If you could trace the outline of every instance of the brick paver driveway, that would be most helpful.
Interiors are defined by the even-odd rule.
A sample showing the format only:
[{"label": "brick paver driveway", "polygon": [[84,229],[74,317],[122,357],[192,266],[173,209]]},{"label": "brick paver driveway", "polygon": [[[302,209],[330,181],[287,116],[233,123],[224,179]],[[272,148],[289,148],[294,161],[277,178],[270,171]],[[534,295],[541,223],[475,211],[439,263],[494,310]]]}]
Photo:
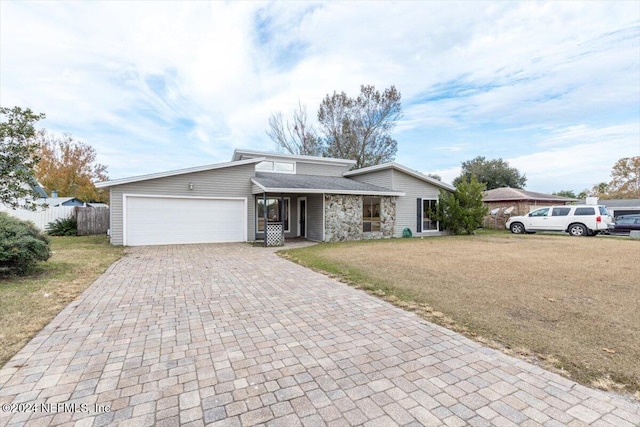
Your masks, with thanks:
[{"label": "brick paver driveway", "polygon": [[630,426],[640,423],[640,405],[622,397],[590,389],[480,345],[354,289],[277,257],[272,250],[241,244],[133,248],[39,334],[0,371],[0,403],[4,404],[0,425],[204,425],[355,425],[378,426],[407,425],[597,425]]}]

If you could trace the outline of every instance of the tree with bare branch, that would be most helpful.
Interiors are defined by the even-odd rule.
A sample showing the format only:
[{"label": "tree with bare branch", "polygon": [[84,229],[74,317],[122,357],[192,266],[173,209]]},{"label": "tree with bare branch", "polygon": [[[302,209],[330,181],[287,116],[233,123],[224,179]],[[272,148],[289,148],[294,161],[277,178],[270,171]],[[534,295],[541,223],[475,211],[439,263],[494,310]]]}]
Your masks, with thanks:
[{"label": "tree with bare branch", "polygon": [[269,120],[269,129],[266,133],[278,146],[289,154],[319,156],[323,154],[324,148],[322,142],[318,137],[314,128],[308,121],[306,107],[299,102],[296,110],[294,110],[291,121],[284,119],[281,112],[273,113]]},{"label": "tree with bare branch", "polygon": [[325,97],[320,106],[318,117],[321,132],[326,144],[328,156],[356,160],[356,168],[366,167],[394,160],[397,149],[397,141],[391,137],[390,133],[402,116],[401,94],[393,85],[381,93],[372,85],[362,85],[359,96],[352,99],[343,92],[339,93],[335,92]]}]

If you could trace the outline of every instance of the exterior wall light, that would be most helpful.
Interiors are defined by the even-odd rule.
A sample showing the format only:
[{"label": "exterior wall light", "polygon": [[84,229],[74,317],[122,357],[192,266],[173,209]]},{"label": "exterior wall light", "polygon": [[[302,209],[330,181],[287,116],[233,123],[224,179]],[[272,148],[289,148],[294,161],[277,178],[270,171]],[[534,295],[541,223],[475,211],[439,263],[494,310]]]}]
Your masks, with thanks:
[{"label": "exterior wall light", "polygon": [[193,190],[194,189],[194,185],[191,181],[188,186],[189,186],[189,190]]}]

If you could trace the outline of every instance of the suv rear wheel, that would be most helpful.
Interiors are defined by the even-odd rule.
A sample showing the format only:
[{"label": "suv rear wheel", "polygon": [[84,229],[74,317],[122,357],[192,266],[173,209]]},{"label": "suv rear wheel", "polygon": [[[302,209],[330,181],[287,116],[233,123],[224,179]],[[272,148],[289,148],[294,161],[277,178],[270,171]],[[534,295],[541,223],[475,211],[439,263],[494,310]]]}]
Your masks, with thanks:
[{"label": "suv rear wheel", "polygon": [[521,234],[525,232],[524,224],[516,222],[510,225],[510,231],[515,234]]},{"label": "suv rear wheel", "polygon": [[584,225],[575,223],[577,224],[572,224],[570,225],[568,230],[570,235],[573,236],[586,236],[587,234],[587,229]]}]

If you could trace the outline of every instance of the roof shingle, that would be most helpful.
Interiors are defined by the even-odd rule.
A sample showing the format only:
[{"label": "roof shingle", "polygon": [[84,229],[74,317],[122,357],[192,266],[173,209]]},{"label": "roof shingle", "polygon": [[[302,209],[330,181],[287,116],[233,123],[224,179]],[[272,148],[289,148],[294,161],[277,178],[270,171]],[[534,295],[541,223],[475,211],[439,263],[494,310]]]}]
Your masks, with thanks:
[{"label": "roof shingle", "polygon": [[364,194],[395,195],[403,195],[404,193],[342,177],[310,175],[284,174],[257,172],[252,181],[264,191],[300,193],[309,192],[334,192],[338,194],[353,194],[357,193]]}]

